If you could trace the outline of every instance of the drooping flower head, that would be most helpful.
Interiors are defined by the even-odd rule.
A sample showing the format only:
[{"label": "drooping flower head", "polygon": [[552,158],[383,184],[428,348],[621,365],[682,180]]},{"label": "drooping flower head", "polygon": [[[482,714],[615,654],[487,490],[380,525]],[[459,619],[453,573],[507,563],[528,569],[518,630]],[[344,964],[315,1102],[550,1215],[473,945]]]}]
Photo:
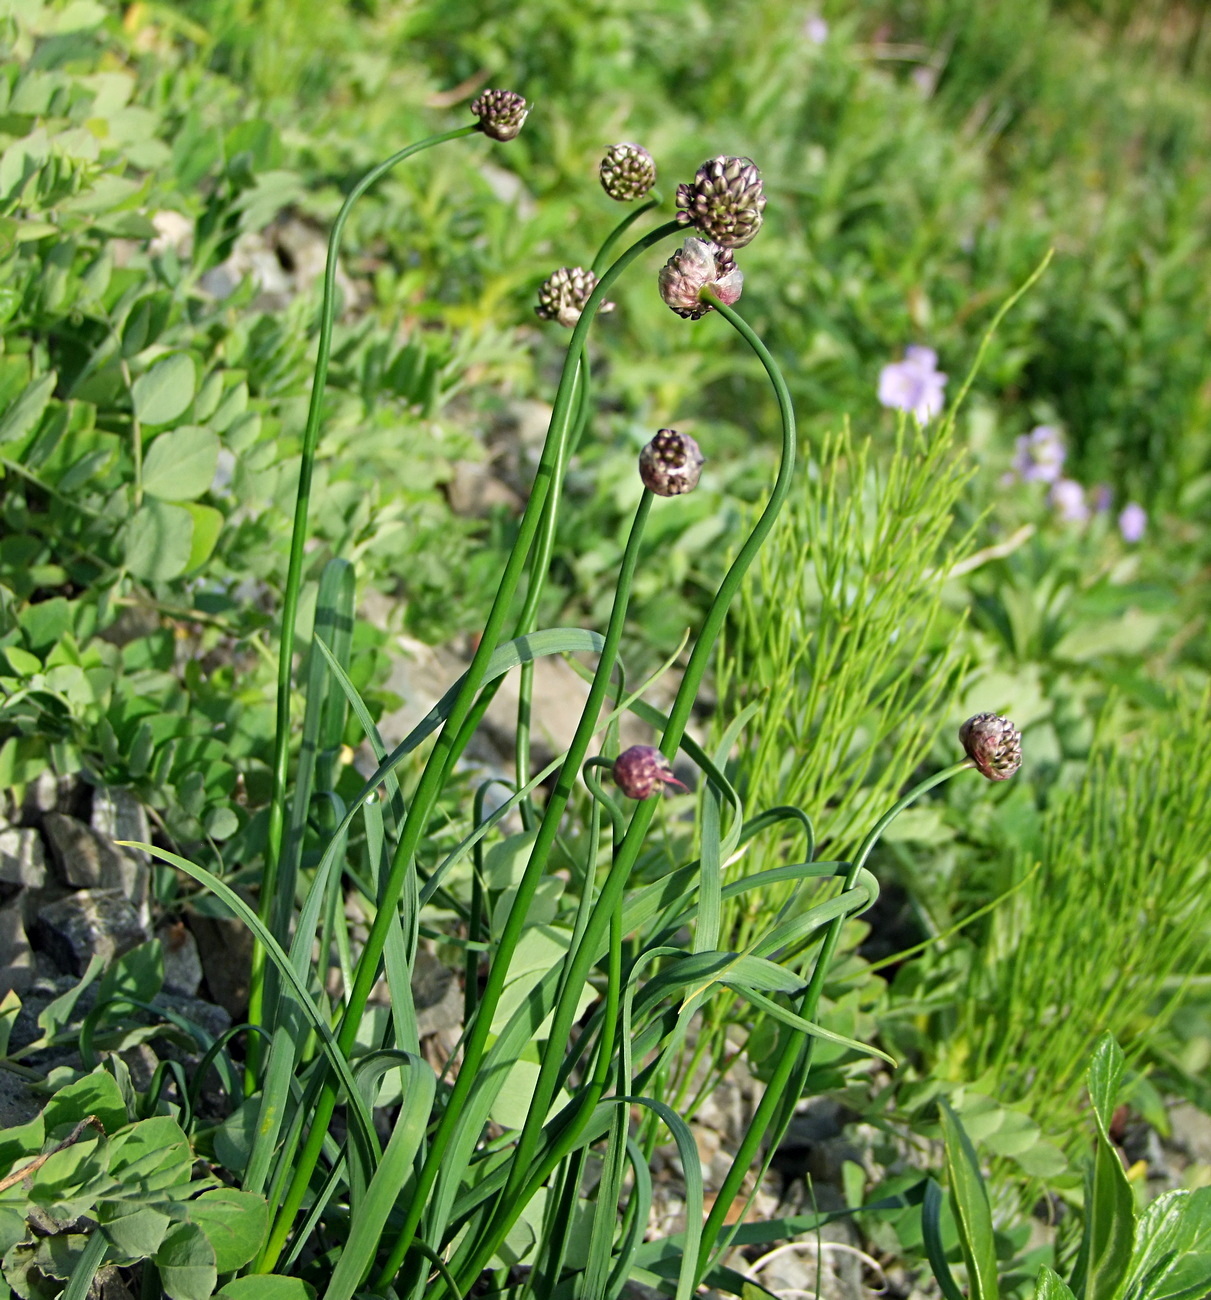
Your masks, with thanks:
[{"label": "drooping flower head", "polygon": [[705,459],[694,437],[669,429],[661,429],[643,449],[639,459],[640,476],[644,486],[657,495],[669,497],[687,493],[697,486]]},{"label": "drooping flower head", "polygon": [[1020,734],[1009,719],[986,711],[969,718],[960,728],[959,739],[968,757],[983,776],[992,781],[1001,781],[1011,778],[1018,770],[1021,763],[1021,741]]},{"label": "drooping flower head", "polygon": [[1059,479],[1066,456],[1066,449],[1060,431],[1052,426],[1042,425],[1035,427],[1029,434],[1018,437],[1015,443],[1014,469],[1022,481],[1052,483]]},{"label": "drooping flower head", "polygon": [[1075,480],[1060,478],[1053,485],[1049,494],[1050,502],[1062,522],[1081,524],[1089,520],[1090,512],[1084,487]]},{"label": "drooping flower head", "polygon": [[504,142],[514,139],[519,133],[527,117],[529,109],[524,98],[515,92],[493,88],[482,93],[471,105],[471,112],[479,118],[478,129],[493,139]]},{"label": "drooping flower head", "polygon": [[641,146],[628,143],[621,143],[612,146],[608,149],[600,165],[600,177],[603,188],[609,197],[617,201],[628,202],[641,197],[650,191],[656,182],[656,167],[651,154]]},{"label": "drooping flower head", "polygon": [[[589,297],[598,283],[598,277],[590,270],[579,267],[564,267],[554,272],[540,287],[536,314],[543,320],[554,320],[568,328],[573,328],[578,321]],[[599,308],[600,313],[614,310],[613,302],[602,302]]]},{"label": "drooping flower head", "polygon": [[691,183],[679,185],[676,193],[677,221],[683,225],[693,225],[708,239],[728,249],[743,247],[755,237],[761,227],[766,203],[760,172],[750,158],[721,155],[702,164]]},{"label": "drooping flower head", "polygon": [[933,349],[921,346],[908,346],[903,361],[884,366],[879,375],[878,400],[884,407],[911,412],[923,424],[942,410],[947,375],[937,370],[937,354]]},{"label": "drooping flower head", "polygon": [[701,290],[708,288],[726,305],[733,305],[742,294],[743,274],[736,265],[731,250],[709,241],[690,237],[685,240],[683,248],[674,253],[659,273],[659,286],[662,299],[676,313],[686,319],[698,319],[714,308],[700,298]]},{"label": "drooping flower head", "polygon": [[646,745],[635,745],[621,753],[614,762],[612,771],[615,782],[626,796],[639,800],[645,799],[652,795],[661,784],[669,784],[685,789],[684,785],[674,777],[669,761],[658,748]]},{"label": "drooping flower head", "polygon": [[1133,544],[1139,542],[1143,537],[1147,524],[1147,514],[1143,507],[1134,502],[1129,502],[1118,516],[1119,531],[1124,541]]}]

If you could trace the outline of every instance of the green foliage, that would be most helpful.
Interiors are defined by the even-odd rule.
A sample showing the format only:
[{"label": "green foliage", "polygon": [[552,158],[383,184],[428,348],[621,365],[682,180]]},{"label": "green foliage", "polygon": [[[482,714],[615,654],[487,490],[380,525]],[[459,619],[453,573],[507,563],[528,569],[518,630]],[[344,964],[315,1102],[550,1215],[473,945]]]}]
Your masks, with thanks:
[{"label": "green foliage", "polygon": [[210,1174],[194,1178],[194,1154],[182,1127],[168,1115],[134,1119],[113,1076],[102,1067],[57,1091],[38,1118],[8,1134],[0,1150],[0,1163],[9,1174],[0,1193],[0,1242],[3,1246],[2,1276],[16,1295],[29,1299],[59,1293],[55,1279],[86,1287],[98,1266],[152,1261],[169,1300],[206,1300],[214,1293],[218,1276],[246,1265],[260,1248],[269,1224],[265,1198],[224,1186]]},{"label": "green foliage", "polygon": [[[1118,1098],[1124,1067],[1123,1052],[1108,1033],[1098,1041],[1088,1067],[1087,1081],[1097,1132],[1096,1149],[1089,1173],[1080,1249],[1067,1282],[1048,1265],[1039,1267],[1033,1300],[1195,1300],[1211,1283],[1211,1194],[1209,1190],[1165,1192],[1141,1212],[1108,1129]],[[946,1148],[949,1189],[944,1199],[934,1183],[925,1200],[926,1235],[931,1266],[947,1300],[961,1300],[962,1295],[951,1273],[941,1233],[941,1212],[948,1206],[959,1226],[959,1239],[971,1296],[994,1300],[1001,1294],[987,1191],[972,1142],[953,1112],[943,1104],[942,1122]]]}]

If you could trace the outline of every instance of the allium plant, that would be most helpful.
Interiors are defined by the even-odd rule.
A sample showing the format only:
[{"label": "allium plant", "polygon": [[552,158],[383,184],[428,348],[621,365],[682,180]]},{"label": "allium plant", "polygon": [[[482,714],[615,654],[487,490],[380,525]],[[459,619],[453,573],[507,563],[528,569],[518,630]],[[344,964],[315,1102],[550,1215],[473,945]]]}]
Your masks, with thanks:
[{"label": "allium plant", "polygon": [[[844,920],[871,905],[879,889],[865,862],[890,820],[921,794],[980,761],[1004,771],[1006,739],[929,777],[893,803],[845,863],[791,862],[723,886],[722,866],[741,845],[789,818],[813,833],[802,809],[747,810],[722,769],[742,718],[709,753],[685,733],[730,604],[787,499],[796,458],[795,420],[787,387],[771,354],[734,306],[740,283],[730,252],[758,235],[765,206],[758,169],[747,159],[716,157],[678,190],[677,214],[614,254],[626,231],[659,203],[653,194],[616,229],[589,268],[559,272],[545,287],[541,312],[572,328],[535,479],[471,663],[419,725],[389,755],[345,670],[353,585],[349,565],[331,560],[320,582],[297,769],[289,782],[294,639],[332,324],[337,253],[349,208],[372,183],[414,152],[473,133],[511,140],[528,112],[520,95],[493,89],[472,105],[479,122],[405,148],[362,178],[340,211],[330,239],[315,377],[303,448],[282,622],[274,788],[258,911],[209,871],[163,850],[150,850],[208,888],[252,929],[257,942],[247,1072],[230,1129],[244,1144],[235,1174],[275,1210],[249,1273],[302,1275],[332,1300],[364,1296],[466,1297],[484,1274],[512,1261],[511,1233],[523,1217],[534,1242],[515,1294],[615,1296],[628,1276],[658,1281],[688,1300],[702,1283],[733,1290],[743,1282],[722,1266],[743,1184],[763,1149],[768,1162],[801,1096],[818,1038],[860,1053],[877,1052],[815,1021]],[[691,224],[702,233],[682,250],[677,298],[688,316],[710,310],[754,352],[772,387],[780,417],[780,461],[767,504],[738,549],[698,629],[667,716],[625,687],[620,642],[637,567],[651,510],[675,508],[702,460],[695,440],[665,429],[654,437],[604,629],[536,628],[569,455],[589,419],[588,335],[612,285],[648,252]],[[697,1149],[684,1119],[670,1103],[668,1075],[698,1008],[726,989],[784,1028],[768,1085],[707,1215]],[[516,777],[507,797],[489,814],[483,786],[468,807],[449,804],[455,770],[504,674],[521,674]],[[545,770],[532,771],[527,745],[534,659],[567,652],[596,655],[590,686],[571,744]],[[443,1065],[422,1054],[411,983],[421,932],[465,953],[464,1026],[458,1048]],[[650,827],[678,785],[670,766],[679,754],[695,768],[703,806],[698,856],[654,881],[632,877]],[[311,794],[319,785],[321,738],[341,738],[349,704],[380,764],[317,844]],[[796,902],[738,952],[720,946],[722,900],[777,884],[801,891],[834,879],[840,892]],[[647,1243],[646,1157],[671,1136],[685,1174],[686,1228],[674,1236]],[[657,742],[616,755],[614,722],[628,709],[657,733]],[[813,1227],[810,1215],[746,1231],[749,1242]],[[405,801],[396,770],[424,744],[428,751]],[[369,930],[355,941],[342,903],[351,890]],[[461,839],[448,853],[435,850],[434,825],[453,825]],[[816,947],[810,974],[797,974],[780,959]],[[585,805],[586,833],[573,843],[563,832]],[[500,839],[502,820],[517,809],[525,831]],[[603,1171],[591,1196],[584,1172],[591,1152]],[[390,1015],[370,998],[384,980]],[[483,852],[486,842],[507,867],[501,874]]]}]

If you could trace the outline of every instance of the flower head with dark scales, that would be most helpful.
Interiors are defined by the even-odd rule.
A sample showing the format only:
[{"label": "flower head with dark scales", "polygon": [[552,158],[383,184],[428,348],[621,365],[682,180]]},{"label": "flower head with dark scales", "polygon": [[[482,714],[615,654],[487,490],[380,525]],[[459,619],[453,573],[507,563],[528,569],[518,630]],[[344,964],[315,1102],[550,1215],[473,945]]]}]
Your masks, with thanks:
[{"label": "flower head with dark scales", "polygon": [[966,754],[979,772],[989,780],[998,781],[1009,779],[1018,771],[1021,763],[1021,740],[1019,732],[1009,719],[986,711],[969,718],[960,728],[959,737]]},{"label": "flower head with dark scales", "polygon": [[685,240],[683,248],[674,253],[659,273],[659,288],[662,299],[674,312],[686,319],[698,319],[715,308],[701,297],[702,290],[708,289],[724,304],[731,306],[740,298],[743,286],[743,274],[736,265],[730,250],[710,241],[690,237]]},{"label": "flower head with dark scales", "polygon": [[640,476],[644,486],[657,495],[669,497],[687,493],[697,486],[705,459],[695,438],[672,429],[661,429],[643,449],[639,459]]},{"label": "flower head with dark scales", "polygon": [[520,94],[509,90],[493,89],[484,92],[471,104],[471,112],[479,118],[478,129],[494,140],[506,142],[516,138],[522,128],[529,111],[526,101]]},{"label": "flower head with dark scales", "polygon": [[632,799],[641,800],[650,797],[661,785],[668,784],[685,789],[684,785],[674,777],[669,761],[659,749],[646,745],[635,745],[622,752],[614,762],[612,771],[614,779],[623,794]]},{"label": "flower head with dark scales", "polygon": [[[573,328],[578,321],[589,297],[598,283],[598,277],[590,270],[579,267],[564,267],[554,272],[542,285],[539,290],[536,314],[543,320],[554,320],[568,328]],[[610,302],[602,302],[598,310],[603,313],[613,310],[614,304]]]},{"label": "flower head with dark scales", "polygon": [[719,156],[704,163],[698,170],[692,183],[679,185],[676,193],[677,221],[683,225],[693,225],[708,239],[726,248],[738,248],[747,245],[761,228],[766,201],[760,172],[751,159],[744,157]]},{"label": "flower head with dark scales", "polygon": [[656,169],[651,154],[641,146],[629,143],[621,143],[612,146],[608,149],[600,165],[600,177],[603,188],[609,197],[617,201],[628,202],[641,197],[654,187],[656,179]]}]

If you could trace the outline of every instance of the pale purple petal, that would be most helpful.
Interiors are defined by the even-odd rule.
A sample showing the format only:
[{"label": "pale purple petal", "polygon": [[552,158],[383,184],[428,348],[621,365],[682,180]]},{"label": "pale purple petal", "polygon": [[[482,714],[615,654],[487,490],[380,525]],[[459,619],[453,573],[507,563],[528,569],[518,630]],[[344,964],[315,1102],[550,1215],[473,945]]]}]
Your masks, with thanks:
[{"label": "pale purple petal", "polygon": [[1074,480],[1060,479],[1051,487],[1050,500],[1062,521],[1070,523],[1085,523],[1089,517],[1089,510],[1083,486]]},{"label": "pale purple petal", "polygon": [[826,20],[817,14],[813,14],[805,22],[803,32],[806,38],[813,44],[822,45],[827,41],[829,33],[829,26]]},{"label": "pale purple petal", "polygon": [[1120,532],[1124,540],[1129,543],[1137,543],[1142,539],[1147,525],[1147,516],[1145,510],[1138,503],[1130,502],[1119,515],[1118,523]]},{"label": "pale purple petal", "polygon": [[882,367],[879,378],[878,399],[885,407],[912,412],[920,422],[924,423],[941,411],[944,404],[944,391],[947,380],[946,374],[936,370],[937,353],[928,347],[911,346],[906,349],[904,360]]}]

